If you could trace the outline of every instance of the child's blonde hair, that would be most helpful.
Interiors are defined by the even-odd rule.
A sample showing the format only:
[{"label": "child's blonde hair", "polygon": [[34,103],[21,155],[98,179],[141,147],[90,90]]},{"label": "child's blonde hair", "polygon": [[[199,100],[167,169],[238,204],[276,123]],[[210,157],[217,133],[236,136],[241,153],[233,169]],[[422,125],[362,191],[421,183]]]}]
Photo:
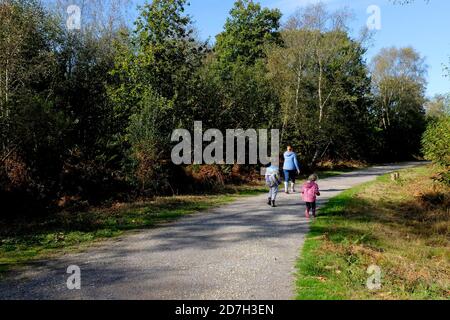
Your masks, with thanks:
[{"label": "child's blonde hair", "polygon": [[311,181],[316,181],[318,180],[318,176],[317,174],[313,174],[309,176],[308,180]]}]

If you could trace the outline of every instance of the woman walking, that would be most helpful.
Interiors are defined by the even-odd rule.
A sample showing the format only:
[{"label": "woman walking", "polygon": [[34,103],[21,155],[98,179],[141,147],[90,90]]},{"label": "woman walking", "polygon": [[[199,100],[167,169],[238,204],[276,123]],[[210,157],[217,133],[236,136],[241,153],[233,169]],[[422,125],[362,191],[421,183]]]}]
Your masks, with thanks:
[{"label": "woman walking", "polygon": [[283,169],[285,178],[285,191],[288,195],[289,193],[289,182],[291,182],[291,192],[295,194],[295,189],[296,175],[301,173],[300,172],[300,167],[298,162],[297,155],[293,150],[292,146],[288,146],[287,150],[284,154],[284,165]]}]

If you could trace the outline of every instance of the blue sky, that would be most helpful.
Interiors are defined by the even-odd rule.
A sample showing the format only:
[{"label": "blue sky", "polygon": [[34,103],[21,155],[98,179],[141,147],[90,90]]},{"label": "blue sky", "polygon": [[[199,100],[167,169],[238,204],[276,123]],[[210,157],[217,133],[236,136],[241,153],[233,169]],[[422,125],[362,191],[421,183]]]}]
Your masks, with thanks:
[{"label": "blue sky", "polygon": [[[450,79],[444,77],[443,64],[450,65],[450,20],[447,16],[450,12],[450,0],[432,0],[428,3],[424,0],[417,0],[411,5],[395,5],[388,0],[323,0],[331,10],[347,7],[353,12],[354,18],[351,24],[352,32],[356,36],[369,18],[367,8],[371,5],[378,5],[381,10],[381,30],[376,31],[372,44],[367,55],[368,62],[382,47],[401,46],[412,46],[424,56],[429,67],[428,79],[429,83],[427,93],[430,97],[439,93],[450,93]],[[187,11],[193,18],[202,38],[206,39],[210,37],[213,41],[215,36],[221,31],[229,12],[235,0],[190,0],[190,6]],[[260,0],[261,5],[273,8],[279,8],[283,14],[285,19],[299,7],[311,3],[320,2],[316,0]]]}]

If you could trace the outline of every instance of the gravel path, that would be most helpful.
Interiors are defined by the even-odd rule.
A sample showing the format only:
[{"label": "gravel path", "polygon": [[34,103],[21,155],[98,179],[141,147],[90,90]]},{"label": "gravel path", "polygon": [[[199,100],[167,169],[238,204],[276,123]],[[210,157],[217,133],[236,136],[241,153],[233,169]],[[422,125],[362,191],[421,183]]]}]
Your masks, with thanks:
[{"label": "gravel path", "polygon": [[[195,299],[266,299],[273,300],[294,298],[295,288],[295,263],[310,225],[303,215],[304,210],[299,194],[280,194],[277,208],[273,209],[266,204],[266,195],[242,199],[232,204],[182,219],[169,225],[156,229],[142,231],[94,246],[83,253],[67,255],[50,261],[36,263],[11,275],[0,283],[0,299]],[[322,193],[319,205],[348,188],[370,181],[383,174],[407,167],[419,165],[419,163],[404,163],[397,165],[378,166],[319,181]],[[78,265],[81,269],[82,290],[68,290],[66,284],[67,277],[66,270],[69,265]]]}]

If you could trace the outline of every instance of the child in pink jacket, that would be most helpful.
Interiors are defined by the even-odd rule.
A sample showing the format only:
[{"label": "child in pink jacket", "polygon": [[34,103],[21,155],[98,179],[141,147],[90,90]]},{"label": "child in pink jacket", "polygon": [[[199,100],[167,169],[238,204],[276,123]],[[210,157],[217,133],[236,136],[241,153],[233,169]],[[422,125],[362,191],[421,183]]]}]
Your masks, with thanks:
[{"label": "child in pink jacket", "polygon": [[316,182],[318,179],[318,175],[314,174],[309,177],[308,182],[306,182],[303,186],[302,191],[302,195],[303,199],[306,203],[306,211],[305,213],[307,218],[310,218],[311,215],[310,212],[315,219],[316,215],[316,202],[317,196],[320,196],[319,186]]}]

